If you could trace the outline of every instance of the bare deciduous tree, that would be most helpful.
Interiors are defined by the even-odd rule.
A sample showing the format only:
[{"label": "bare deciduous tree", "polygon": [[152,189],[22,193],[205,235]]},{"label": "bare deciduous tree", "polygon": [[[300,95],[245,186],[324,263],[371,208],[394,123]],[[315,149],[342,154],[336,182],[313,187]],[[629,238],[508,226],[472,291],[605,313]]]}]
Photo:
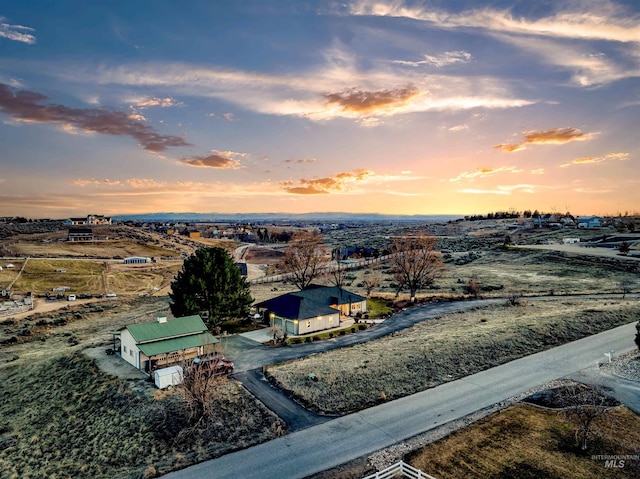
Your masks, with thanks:
[{"label": "bare deciduous tree", "polygon": [[600,423],[609,419],[609,413],[617,402],[611,399],[607,395],[601,388],[594,386],[588,386],[579,383],[575,383],[564,388],[561,394],[561,403],[564,408],[561,412],[561,416],[573,422],[575,426],[575,432],[576,444],[580,446],[582,450],[587,450],[589,438],[597,434],[597,429]]},{"label": "bare deciduous tree", "polygon": [[327,263],[328,259],[323,247],[323,242],[320,236],[305,232],[299,232],[294,234],[285,251],[281,266],[284,272],[290,274],[294,284],[301,290],[309,286],[314,279],[321,274]]},{"label": "bare deciduous tree", "polygon": [[178,434],[177,441],[179,442],[187,437],[204,424],[213,414],[213,400],[215,383],[229,371],[228,361],[225,360],[222,354],[212,354],[198,362],[190,361],[183,363],[183,378],[181,390],[182,394],[183,409],[187,420],[187,426]]},{"label": "bare deciduous tree", "polygon": [[440,261],[440,253],[435,250],[436,241],[434,236],[427,235],[395,237],[393,241],[391,262],[393,269],[394,277],[399,289],[409,289],[411,301],[415,302],[416,292],[433,284],[434,280],[440,277],[446,266]]},{"label": "bare deciduous tree", "polygon": [[366,292],[367,297],[369,297],[374,289],[380,286],[381,282],[381,275],[379,270],[372,270],[366,277],[363,281]]},{"label": "bare deciduous tree", "polygon": [[621,290],[623,299],[625,298],[626,294],[631,293],[635,285],[633,281],[629,279],[621,279],[617,284],[618,288]]},{"label": "bare deciduous tree", "polygon": [[473,298],[478,298],[479,292],[480,294],[481,289],[480,285],[472,278],[470,278],[467,283],[464,289],[464,293],[472,295],[475,297]]}]

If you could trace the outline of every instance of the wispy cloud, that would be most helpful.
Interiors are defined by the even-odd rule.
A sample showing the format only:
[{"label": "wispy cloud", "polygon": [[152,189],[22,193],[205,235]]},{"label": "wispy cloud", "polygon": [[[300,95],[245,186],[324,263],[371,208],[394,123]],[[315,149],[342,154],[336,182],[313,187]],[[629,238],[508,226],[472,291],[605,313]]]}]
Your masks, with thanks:
[{"label": "wispy cloud", "polygon": [[20,25],[8,24],[5,17],[0,16],[0,37],[19,42],[29,44],[36,44],[36,37],[32,34],[27,32],[32,32],[36,31],[32,28]]},{"label": "wispy cloud", "polygon": [[[349,12],[353,15],[366,15],[408,18],[425,22],[439,28],[447,29],[464,28],[482,29],[497,32],[566,38],[617,41],[618,42],[640,42],[640,30],[638,26],[640,19],[637,15],[629,15],[623,7],[607,2],[588,2],[589,9],[583,11],[578,8],[572,10],[566,8],[548,16],[534,19],[514,16],[509,9],[498,10],[490,8],[470,9],[456,14],[419,5],[411,6],[402,1],[380,1],[360,0],[349,6]],[[575,6],[581,4],[570,2],[562,5]]]},{"label": "wispy cloud", "polygon": [[565,128],[559,128],[548,130],[537,130],[524,132],[522,141],[511,144],[507,143],[494,146],[494,148],[507,152],[514,152],[524,150],[527,145],[542,144],[563,144],[574,141],[585,141],[590,140],[600,133],[599,132],[585,133],[581,132],[578,128],[570,127]]},{"label": "wispy cloud", "polygon": [[469,129],[468,125],[464,124],[460,124],[462,125],[456,125],[448,128],[447,127],[448,131],[457,132],[464,131]]},{"label": "wispy cloud", "polygon": [[381,123],[380,119],[397,115],[433,111],[457,111],[477,108],[494,109],[519,108],[536,102],[514,96],[510,83],[497,78],[479,76],[473,77],[428,74],[415,70],[373,67],[363,70],[347,52],[334,48],[325,52],[323,63],[303,71],[278,75],[216,67],[203,67],[180,63],[157,63],[135,64],[112,67],[104,65],[92,69],[73,67],[56,70],[55,74],[66,81],[77,82],[92,82],[103,85],[124,85],[128,87],[163,89],[172,95],[187,95],[196,97],[219,98],[248,110],[264,114],[302,117],[314,121],[325,121],[340,118],[353,119],[363,126],[374,126]]},{"label": "wispy cloud", "polygon": [[145,150],[153,152],[161,152],[170,147],[190,146],[184,138],[171,135],[162,135],[150,126],[124,112],[105,109],[87,109],[68,107],[63,105],[45,103],[49,98],[41,94],[26,90],[19,90],[14,93],[8,85],[0,84],[0,111],[10,115],[12,119],[25,122],[60,124],[70,125],[84,131],[117,136],[128,136],[138,140]]},{"label": "wispy cloud", "polygon": [[414,61],[400,60],[395,60],[391,63],[414,67],[425,66],[432,66],[439,68],[460,63],[468,63],[472,57],[470,53],[463,51],[448,51],[438,55],[430,55],[426,54],[423,56],[423,60]]},{"label": "wispy cloud", "polygon": [[479,168],[474,172],[464,172],[460,174],[456,177],[450,179],[449,182],[458,182],[464,180],[473,180],[480,177],[485,177],[499,173],[509,172],[510,173],[519,173],[524,171],[515,166],[502,166],[504,167],[492,168]]},{"label": "wispy cloud", "polygon": [[601,163],[607,161],[624,161],[629,160],[630,154],[628,153],[610,153],[606,155],[601,157],[584,157],[575,159],[571,162],[560,165],[560,167],[566,168],[572,165],[591,165]]},{"label": "wispy cloud", "polygon": [[284,160],[284,163],[291,164],[306,164],[315,163],[317,160],[314,158],[305,158],[307,157],[295,160],[293,159],[288,159]]},{"label": "wispy cloud", "polygon": [[141,108],[158,107],[164,108],[171,107],[179,105],[179,102],[177,102],[172,98],[163,98],[151,97],[153,98],[137,99],[134,100],[130,103],[133,103],[135,107]]},{"label": "wispy cloud", "polygon": [[460,193],[471,194],[481,194],[504,195],[510,195],[515,192],[522,193],[533,194],[542,189],[547,189],[538,185],[524,184],[517,184],[515,185],[502,185],[492,189],[467,189],[459,190]]},{"label": "wispy cloud", "polygon": [[374,173],[370,170],[364,169],[360,169],[352,172],[345,172],[336,174],[330,177],[307,179],[302,179],[297,182],[291,181],[284,181],[280,183],[282,189],[289,193],[303,195],[307,195],[328,194],[338,192],[344,192],[347,188],[365,180]]},{"label": "wispy cloud", "polygon": [[[571,71],[571,83],[581,87],[597,87],[627,78],[632,78],[640,76],[640,59],[632,53],[636,50],[627,52],[621,51],[619,57],[614,59],[601,52],[595,51],[590,46],[570,45],[556,39],[539,39],[533,41],[528,37],[520,37],[512,35],[495,35],[496,38],[524,50],[532,52],[540,56],[543,61],[550,65]],[[625,58],[624,53],[629,53]]]}]

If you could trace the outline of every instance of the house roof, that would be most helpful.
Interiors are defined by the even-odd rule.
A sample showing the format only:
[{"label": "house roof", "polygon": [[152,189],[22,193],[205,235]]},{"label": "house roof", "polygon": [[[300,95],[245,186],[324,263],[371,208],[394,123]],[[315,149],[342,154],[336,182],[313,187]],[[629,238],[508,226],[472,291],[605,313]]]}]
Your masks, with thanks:
[{"label": "house roof", "polygon": [[305,319],[325,315],[334,314],[338,311],[329,305],[337,305],[363,301],[365,297],[334,286],[311,285],[302,291],[288,293],[257,304],[256,306],[264,308],[279,316],[291,319]]},{"label": "house roof", "polygon": [[168,339],[154,341],[138,345],[138,348],[148,357],[174,352],[205,345],[218,343],[220,341],[207,332]]},{"label": "house roof", "polygon": [[193,315],[161,322],[155,321],[124,326],[130,332],[137,344],[169,339],[184,336],[190,336],[202,333],[207,332],[207,328],[199,315]]}]

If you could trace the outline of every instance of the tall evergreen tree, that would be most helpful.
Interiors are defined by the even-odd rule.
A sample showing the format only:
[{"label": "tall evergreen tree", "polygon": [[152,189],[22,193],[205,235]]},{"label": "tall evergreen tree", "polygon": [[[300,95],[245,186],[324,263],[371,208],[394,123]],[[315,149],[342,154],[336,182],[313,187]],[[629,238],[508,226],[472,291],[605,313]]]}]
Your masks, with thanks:
[{"label": "tall evergreen tree", "polygon": [[238,318],[246,316],[253,301],[249,289],[249,285],[242,275],[240,270],[226,250],[219,247],[201,247],[192,255],[185,260],[182,269],[176,276],[171,284],[172,291],[169,295],[172,301],[171,310],[174,316],[179,317],[207,312],[209,325],[212,326],[224,320]]}]

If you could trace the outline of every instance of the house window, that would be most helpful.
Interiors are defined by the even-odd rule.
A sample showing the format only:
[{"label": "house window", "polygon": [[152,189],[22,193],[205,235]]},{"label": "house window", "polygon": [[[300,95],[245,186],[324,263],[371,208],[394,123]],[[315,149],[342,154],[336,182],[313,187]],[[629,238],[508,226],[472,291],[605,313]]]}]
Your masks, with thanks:
[{"label": "house window", "polygon": [[130,349],[129,352],[130,356],[133,357],[133,350]]},{"label": "house window", "polygon": [[333,318],[331,315],[329,318],[329,324],[333,324]]},{"label": "house window", "polygon": [[127,352],[127,347],[125,346],[123,346],[123,352],[127,353],[125,352]]},{"label": "house window", "polygon": [[311,322],[312,321],[308,320],[306,322],[306,327],[309,328],[311,327]]}]

